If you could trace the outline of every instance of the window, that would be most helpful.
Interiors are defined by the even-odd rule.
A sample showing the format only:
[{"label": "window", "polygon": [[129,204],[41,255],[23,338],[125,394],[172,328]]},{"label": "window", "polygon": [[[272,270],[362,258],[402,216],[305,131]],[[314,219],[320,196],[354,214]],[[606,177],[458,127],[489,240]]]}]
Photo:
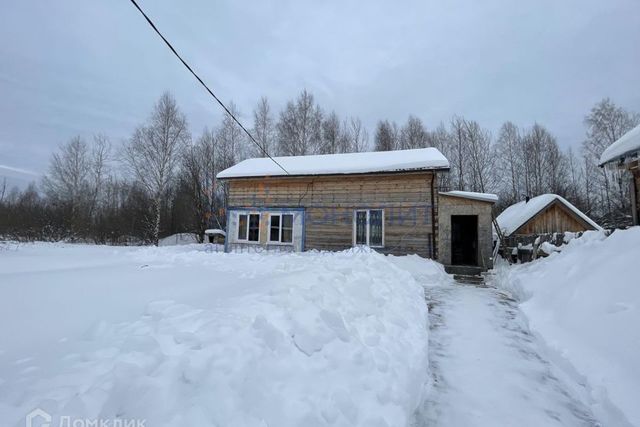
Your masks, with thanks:
[{"label": "window", "polygon": [[238,218],[238,240],[247,240],[247,215],[245,214],[240,214]]},{"label": "window", "polygon": [[270,214],[269,242],[288,243],[292,243],[293,231],[293,214]]},{"label": "window", "polygon": [[384,211],[380,209],[374,210],[358,210],[354,212],[354,245],[365,245],[373,247],[384,247]]},{"label": "window", "polygon": [[356,211],[356,245],[367,245],[367,211]]},{"label": "window", "polygon": [[239,214],[238,219],[238,240],[243,241],[258,242],[259,240],[260,214]]}]

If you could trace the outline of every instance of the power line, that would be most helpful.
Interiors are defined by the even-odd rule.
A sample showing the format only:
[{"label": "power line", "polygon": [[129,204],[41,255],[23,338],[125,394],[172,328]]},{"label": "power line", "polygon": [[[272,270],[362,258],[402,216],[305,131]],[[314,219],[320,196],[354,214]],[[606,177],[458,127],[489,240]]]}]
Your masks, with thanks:
[{"label": "power line", "polygon": [[153,22],[140,7],[135,0],[130,0],[135,7],[143,16],[156,33],[157,33],[167,46],[180,61],[197,80],[224,110],[247,135],[250,139],[261,151],[265,155],[270,159],[289,176],[289,172],[270,155],[265,148],[261,146],[251,134],[234,115],[193,70],[189,65],[181,56],[167,39],[166,39]]}]

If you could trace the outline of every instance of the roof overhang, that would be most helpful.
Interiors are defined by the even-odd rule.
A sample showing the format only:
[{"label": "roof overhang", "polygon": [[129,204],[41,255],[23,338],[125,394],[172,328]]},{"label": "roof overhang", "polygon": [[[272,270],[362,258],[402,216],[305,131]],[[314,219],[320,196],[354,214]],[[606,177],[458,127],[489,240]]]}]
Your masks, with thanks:
[{"label": "roof overhang", "polygon": [[280,179],[305,178],[332,177],[362,176],[369,175],[392,175],[430,173],[449,171],[451,167],[431,167],[433,168],[415,169],[408,169],[384,171],[359,172],[339,173],[315,174],[300,174],[278,175],[265,175],[217,177],[217,179],[222,181],[233,180]]}]

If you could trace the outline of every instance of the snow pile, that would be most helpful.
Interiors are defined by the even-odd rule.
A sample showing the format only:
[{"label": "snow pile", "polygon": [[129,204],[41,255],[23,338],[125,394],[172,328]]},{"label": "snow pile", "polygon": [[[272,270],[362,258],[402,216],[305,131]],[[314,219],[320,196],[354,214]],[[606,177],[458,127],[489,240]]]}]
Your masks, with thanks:
[{"label": "snow pile", "polygon": [[597,230],[601,230],[601,227],[567,200],[560,196],[555,194],[544,194],[531,198],[528,202],[522,201],[510,206],[495,219],[504,235],[508,236],[516,231],[523,225],[556,200],[565,205],[566,207],[574,212],[587,223]]},{"label": "snow pile", "polygon": [[545,241],[545,242],[540,243],[539,250],[543,252],[544,254],[549,255],[554,252],[558,252],[562,250],[562,248],[555,245],[549,242]]},{"label": "snow pile", "polygon": [[562,251],[531,263],[511,267],[499,266],[496,281],[498,285],[511,291],[521,302],[521,308],[529,319],[531,329],[540,334],[554,352],[567,362],[582,376],[586,377],[594,404],[593,410],[603,419],[611,418],[617,407],[632,425],[640,425],[640,408],[637,401],[640,391],[640,292],[637,263],[640,258],[640,226],[624,231],[617,231],[607,238],[603,232],[588,232],[564,246]]},{"label": "snow pile", "polygon": [[637,157],[640,152],[640,125],[638,125],[620,138],[611,145],[605,149],[600,158],[600,165],[616,160],[621,157],[630,156],[635,156]]},{"label": "snow pile", "polygon": [[[254,158],[248,159],[218,173],[217,178],[221,179],[243,177],[282,176],[287,175],[319,175],[342,174],[415,170],[449,169],[449,162],[440,151],[433,147],[417,149],[392,151],[299,156],[274,157],[275,162],[268,158]],[[279,163],[288,173],[278,166]]]},{"label": "snow pile", "polygon": [[158,245],[161,246],[165,246],[188,245],[198,243],[198,239],[195,233],[178,233],[166,237],[159,240]]},{"label": "snow pile", "polygon": [[414,254],[406,256],[395,256],[391,255],[387,256],[388,260],[401,269],[410,273],[417,282],[426,287],[449,285],[454,284],[453,276],[445,272],[444,266],[441,264]]},{"label": "snow pile", "polygon": [[207,253],[198,246],[136,249],[36,244],[1,253],[0,262],[0,417],[7,425],[24,425],[24,415],[38,407],[54,415],[54,426],[63,415],[76,419],[144,419],[147,426],[406,426],[420,403],[427,376],[428,319],[422,287],[407,273],[378,253],[246,254]]}]

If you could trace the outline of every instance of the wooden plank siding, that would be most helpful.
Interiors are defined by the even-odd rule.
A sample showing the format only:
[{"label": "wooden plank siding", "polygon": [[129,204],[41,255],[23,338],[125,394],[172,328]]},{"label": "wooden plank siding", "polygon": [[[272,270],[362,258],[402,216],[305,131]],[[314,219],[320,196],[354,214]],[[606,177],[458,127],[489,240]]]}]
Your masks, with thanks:
[{"label": "wooden plank siding", "polygon": [[244,178],[229,180],[229,195],[228,204],[230,208],[271,208],[300,207],[305,208],[305,249],[342,250],[353,246],[353,217],[355,209],[384,209],[384,246],[380,252],[398,254],[415,253],[427,257],[432,256],[432,237],[433,227],[438,225],[432,223],[432,207],[431,186],[434,173],[430,171],[352,175],[342,176],[286,177]]},{"label": "wooden plank siding", "polygon": [[582,231],[593,230],[594,228],[561,202],[554,200],[554,201],[516,230],[510,235],[525,235],[542,234],[558,232],[578,232]]}]

